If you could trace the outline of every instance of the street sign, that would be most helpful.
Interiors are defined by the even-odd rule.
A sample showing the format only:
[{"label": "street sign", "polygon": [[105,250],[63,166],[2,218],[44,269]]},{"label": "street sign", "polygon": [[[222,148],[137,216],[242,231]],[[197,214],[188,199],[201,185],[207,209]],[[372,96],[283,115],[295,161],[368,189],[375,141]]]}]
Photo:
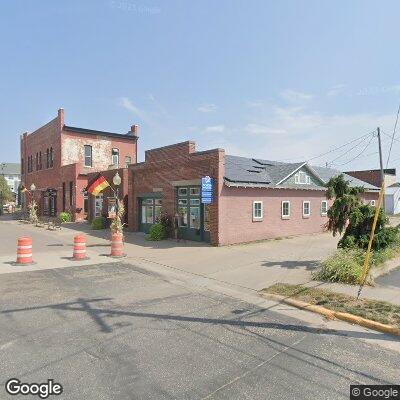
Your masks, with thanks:
[{"label": "street sign", "polygon": [[214,181],[211,177],[207,176],[201,178],[201,202],[204,204],[211,204],[213,201]]}]

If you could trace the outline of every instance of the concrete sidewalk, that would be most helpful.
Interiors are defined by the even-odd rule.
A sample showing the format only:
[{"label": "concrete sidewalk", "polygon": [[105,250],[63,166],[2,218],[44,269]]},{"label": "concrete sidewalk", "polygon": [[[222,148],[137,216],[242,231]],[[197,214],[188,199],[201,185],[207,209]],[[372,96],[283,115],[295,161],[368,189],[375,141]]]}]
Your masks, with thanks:
[{"label": "concrete sidewalk", "polygon": [[[193,275],[194,279],[212,281],[256,291],[280,282],[285,283],[313,285],[351,295],[357,295],[358,287],[340,284],[316,282],[311,280],[311,272],[317,268],[321,260],[327,257],[336,248],[337,240],[327,233],[295,237],[278,240],[272,240],[249,244],[221,247],[213,247],[204,243],[167,240],[159,242],[147,241],[144,234],[139,233],[125,232],[125,242],[126,262],[155,265]],[[114,261],[116,260],[105,256],[110,253],[110,230],[93,231],[87,223],[73,223],[63,225],[62,231],[51,231],[10,220],[0,220],[0,273],[87,265]],[[29,267],[16,267],[9,264],[15,260],[16,238],[23,235],[31,235],[33,239],[33,257],[37,264]],[[389,287],[377,286],[364,288],[362,295],[367,298],[389,301],[400,305],[399,291]],[[90,261],[71,261],[73,237],[83,231],[87,236],[87,250]]]}]

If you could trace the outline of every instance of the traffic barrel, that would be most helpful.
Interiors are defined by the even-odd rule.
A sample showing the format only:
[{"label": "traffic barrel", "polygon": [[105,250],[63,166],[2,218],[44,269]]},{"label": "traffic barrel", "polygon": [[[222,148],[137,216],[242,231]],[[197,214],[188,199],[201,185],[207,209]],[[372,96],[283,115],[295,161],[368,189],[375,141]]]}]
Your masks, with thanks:
[{"label": "traffic barrel", "polygon": [[32,259],[32,238],[30,237],[20,237],[19,239],[18,237],[17,252],[17,259],[16,263],[20,265],[26,264],[30,264],[33,262]]},{"label": "traffic barrel", "polygon": [[125,255],[123,252],[124,247],[123,242],[123,234],[121,233],[116,232],[112,234],[111,253],[111,257],[124,257]]},{"label": "traffic barrel", "polygon": [[85,235],[78,235],[74,237],[73,258],[75,260],[80,260],[87,259],[86,252],[86,239]]}]

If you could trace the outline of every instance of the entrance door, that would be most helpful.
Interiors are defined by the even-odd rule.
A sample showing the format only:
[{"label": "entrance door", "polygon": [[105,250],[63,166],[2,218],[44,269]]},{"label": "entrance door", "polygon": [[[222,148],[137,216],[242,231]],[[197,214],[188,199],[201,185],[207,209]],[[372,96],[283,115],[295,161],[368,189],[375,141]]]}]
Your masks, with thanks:
[{"label": "entrance door", "polygon": [[95,218],[100,217],[102,216],[103,206],[103,194],[99,194],[99,195],[95,197],[94,206],[94,214]]},{"label": "entrance door", "polygon": [[179,217],[179,226],[178,233],[181,238],[197,241],[205,241],[209,242],[209,217],[208,206],[205,207],[200,201],[200,186],[190,186],[186,187],[177,187],[177,210]]},{"label": "entrance door", "polygon": [[144,197],[144,198],[139,199],[139,231],[146,233],[148,233],[152,225],[153,225],[157,222],[161,212],[162,203],[162,199],[158,198],[148,198]]}]

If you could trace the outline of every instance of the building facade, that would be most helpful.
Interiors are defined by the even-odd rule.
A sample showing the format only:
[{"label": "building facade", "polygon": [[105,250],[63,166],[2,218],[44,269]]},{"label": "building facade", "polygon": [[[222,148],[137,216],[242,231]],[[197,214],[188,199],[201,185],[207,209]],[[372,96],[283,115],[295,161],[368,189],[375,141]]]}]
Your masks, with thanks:
[{"label": "building facade", "polygon": [[86,218],[88,210],[88,198],[84,191],[87,186],[89,174],[97,171],[117,169],[137,162],[138,125],[133,125],[128,133],[122,134],[80,128],[64,125],[64,110],[59,108],[57,117],[32,133],[25,132],[21,137],[21,176],[22,184],[31,191],[25,193],[29,200],[33,198],[38,202],[40,215],[49,216],[55,216],[64,211],[70,212],[74,220],[78,221]]},{"label": "building facade", "polygon": [[20,164],[16,163],[0,163],[0,175],[4,177],[11,191],[14,195],[17,202],[19,201],[19,189],[21,181],[21,168]]},{"label": "building facade", "polygon": [[[340,171],[327,168],[312,166],[306,163],[285,163],[226,155],[223,148],[197,152],[194,142],[189,141],[146,151],[144,162],[130,165],[127,177],[128,228],[133,231],[147,232],[163,213],[177,222],[179,236],[186,239],[209,242],[213,245],[225,245],[288,236],[322,232],[327,221],[327,212],[331,204],[326,198],[326,190],[325,185],[331,177],[339,175]],[[363,186],[366,191],[361,195],[364,201],[374,205],[378,197],[379,188],[375,186],[345,174],[345,178],[353,186]],[[210,204],[204,204],[202,197],[202,178],[211,177],[213,184],[213,194]],[[96,207],[92,198],[92,208]],[[113,179],[109,176],[109,182]]]}]

